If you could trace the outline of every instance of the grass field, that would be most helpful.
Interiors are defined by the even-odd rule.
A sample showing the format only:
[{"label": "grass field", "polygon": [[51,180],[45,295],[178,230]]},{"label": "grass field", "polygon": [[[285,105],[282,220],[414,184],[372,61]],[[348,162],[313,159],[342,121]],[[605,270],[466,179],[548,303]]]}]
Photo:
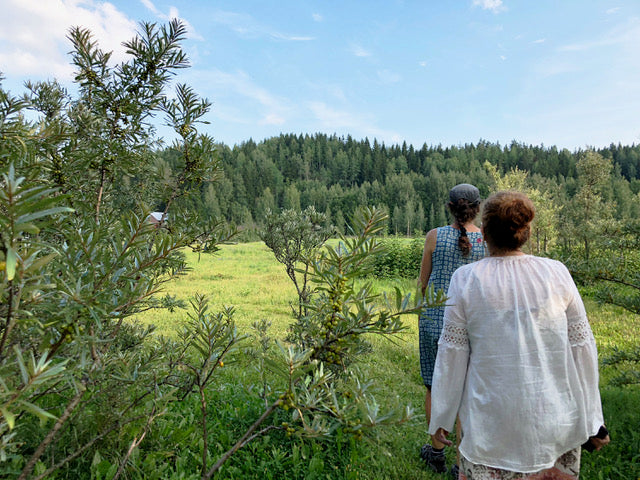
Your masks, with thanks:
[{"label": "grass field", "polygon": [[[197,292],[209,296],[212,310],[224,305],[235,305],[237,313],[235,318],[240,331],[249,332],[252,323],[263,318],[271,322],[271,336],[283,338],[292,319],[290,304],[296,301],[295,289],[280,264],[276,262],[268,248],[260,242],[224,246],[216,256],[187,253],[187,260],[192,269],[188,274],[169,285],[166,289],[180,298],[187,299]],[[243,466],[243,478],[300,478],[427,479],[444,477],[426,471],[418,458],[419,446],[426,441],[426,424],[423,414],[414,424],[382,429],[361,443],[344,449],[331,449],[331,456],[311,441],[289,442],[289,446],[254,446],[237,461],[251,462],[258,456],[267,457],[256,463],[255,472],[249,475]],[[613,443],[601,452],[583,455],[582,479],[640,479],[640,392],[634,387],[616,388],[607,384],[616,371],[604,367],[601,371],[601,385],[606,420],[612,435]],[[411,404],[420,413],[425,392],[419,373],[417,317],[405,318],[407,331],[393,342],[379,338],[372,338],[373,352],[362,360],[362,366],[376,382],[378,402],[391,405],[398,400],[403,404]],[[637,343],[640,324],[638,317],[608,306],[600,306],[586,297],[585,301],[601,356],[607,354],[614,347],[629,347]],[[171,336],[186,319],[186,311],[164,312],[143,313],[138,320],[144,324],[155,324],[160,334]],[[284,476],[272,476],[266,473],[280,456],[298,458],[298,465],[285,468]],[[375,287],[380,291],[389,291],[396,285],[406,292],[414,291],[414,280],[375,281]],[[225,478],[236,478],[232,464]],[[250,373],[238,371],[236,378]],[[448,464],[454,461],[451,453]],[[282,459],[281,465],[290,465]]]}]

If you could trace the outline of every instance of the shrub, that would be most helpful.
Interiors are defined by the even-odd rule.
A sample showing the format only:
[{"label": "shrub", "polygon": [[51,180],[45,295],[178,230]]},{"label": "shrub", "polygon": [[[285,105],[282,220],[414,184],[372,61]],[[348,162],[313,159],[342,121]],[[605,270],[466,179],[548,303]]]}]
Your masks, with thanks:
[{"label": "shrub", "polygon": [[[102,459],[117,465],[116,471],[99,473],[119,476],[152,424],[174,399],[175,369],[183,357],[168,356],[162,346],[148,342],[153,332],[128,322],[135,313],[154,308],[180,306],[171,296],[158,296],[163,284],[186,271],[181,248],[213,249],[229,235],[220,223],[203,221],[181,204],[195,184],[215,178],[219,169],[211,137],[198,134],[196,127],[211,106],[185,85],[178,85],[176,100],[170,100],[164,92],[173,72],[188,65],[180,44],[187,30],[176,20],[166,26],[143,24],[139,35],[125,44],[131,59],[112,67],[109,53],[101,51],[87,30],[76,28],[70,31],[78,92],[74,98],[55,82],[29,84],[30,96],[21,100],[0,89],[0,173],[0,415],[0,458],[7,459],[0,468],[21,478],[47,478],[63,468],[73,479],[88,475],[90,464]],[[151,116],[163,111],[178,136],[173,148],[181,152],[181,159],[170,171],[155,160]],[[150,211],[159,204],[171,211],[171,225],[155,228],[146,219]],[[184,356],[197,346],[195,337],[182,345]],[[39,118],[29,123],[26,108],[37,110]]]},{"label": "shrub", "polygon": [[381,254],[371,258],[373,274],[376,278],[418,278],[424,245],[424,239],[419,238],[415,239],[387,238],[381,241],[383,249]]}]

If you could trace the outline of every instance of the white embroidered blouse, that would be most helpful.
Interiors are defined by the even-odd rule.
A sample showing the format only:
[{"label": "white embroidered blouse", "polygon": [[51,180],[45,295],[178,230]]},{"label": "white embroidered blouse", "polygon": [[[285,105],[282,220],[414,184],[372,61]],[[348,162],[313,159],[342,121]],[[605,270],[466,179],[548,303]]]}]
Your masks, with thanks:
[{"label": "white embroidered blouse", "polygon": [[596,345],[580,295],[566,267],[558,261],[527,255],[518,256],[490,257],[457,269],[452,277],[432,385],[432,407],[429,431],[433,435],[439,427],[451,432],[458,413],[463,431],[460,453],[471,462],[507,470],[528,473],[551,467],[560,456],[583,443],[604,424],[598,385],[598,369]]}]

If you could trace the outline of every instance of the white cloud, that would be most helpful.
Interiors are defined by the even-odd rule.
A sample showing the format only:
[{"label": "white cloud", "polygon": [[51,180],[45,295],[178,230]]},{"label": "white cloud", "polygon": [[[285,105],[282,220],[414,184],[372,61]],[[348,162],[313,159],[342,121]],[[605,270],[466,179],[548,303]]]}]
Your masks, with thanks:
[{"label": "white cloud", "polygon": [[350,46],[350,50],[352,54],[358,57],[371,57],[372,53],[360,45],[358,44],[353,44]]},{"label": "white cloud", "polygon": [[213,98],[224,99],[232,103],[235,94],[249,101],[251,108],[255,108],[262,119],[259,123],[265,125],[277,125],[284,124],[289,116],[292,109],[288,100],[274,95],[256,83],[247,73],[240,71],[233,73],[225,72],[215,69],[192,74],[201,83],[206,85]]},{"label": "white cloud", "polygon": [[586,51],[598,48],[615,46],[622,47],[636,47],[640,39],[640,19],[633,18],[628,21],[618,25],[613,29],[595,38],[591,38],[585,41],[566,45],[560,47],[560,51]]},{"label": "white cloud", "polygon": [[397,142],[401,137],[398,133],[382,129],[374,125],[371,118],[356,114],[343,110],[336,109],[329,106],[325,102],[315,101],[307,103],[309,108],[324,129],[328,132],[336,133],[341,130],[349,133],[353,135],[372,138],[388,142]]},{"label": "white cloud", "polygon": [[419,64],[422,67],[427,67],[428,64],[427,61],[420,61]]},{"label": "white cloud", "polygon": [[[569,73],[577,74],[579,72],[587,78],[594,78],[594,72],[607,74],[618,81],[625,78],[637,79],[640,75],[640,52],[637,47],[640,42],[640,19],[632,18],[617,25],[611,29],[596,36],[585,34],[586,40],[561,46],[551,57],[544,59],[534,67],[538,74],[544,77]],[[628,92],[630,98],[637,96],[640,92],[634,90]],[[602,68],[603,61],[607,66],[606,70]],[[615,88],[620,93],[625,89]],[[601,85],[602,90],[607,87],[605,85]]]},{"label": "white cloud", "polygon": [[151,0],[140,0],[143,5],[150,11],[160,19],[167,21],[171,20],[176,19],[180,20],[185,26],[187,30],[186,36],[191,39],[203,41],[204,39],[201,35],[196,32],[194,27],[184,18],[180,17],[178,9],[174,6],[170,6],[168,14],[165,14],[158,10],[154,4]]},{"label": "white cloud", "polygon": [[307,98],[324,98],[322,99],[330,98],[332,101],[340,103],[346,103],[348,100],[342,85],[335,83],[324,81],[317,81],[320,79],[313,79],[315,80],[307,81],[304,87]]},{"label": "white cloud", "polygon": [[271,113],[271,114],[266,115],[260,123],[260,124],[265,125],[281,125],[285,123],[285,119],[282,117],[276,114]]},{"label": "white cloud", "polygon": [[241,14],[233,12],[219,10],[213,13],[211,17],[212,22],[225,26],[239,35],[245,38],[251,38],[270,37],[275,40],[294,41],[309,41],[314,40],[314,37],[284,33],[278,31],[265,24],[260,23],[251,16],[246,14]]},{"label": "white cloud", "polygon": [[536,44],[540,44],[545,42],[546,40],[546,38],[540,38],[542,39],[538,39],[531,42],[531,43]]},{"label": "white cloud", "polygon": [[613,7],[615,8],[611,8],[607,10],[606,9],[606,14],[608,14],[608,15],[616,13],[622,9],[619,7]]},{"label": "white cloud", "polygon": [[309,108],[324,127],[329,127],[342,128],[340,127],[354,128],[359,127],[362,123],[362,119],[356,117],[350,113],[332,108],[323,102],[314,101],[309,103]]},{"label": "white cloud", "polygon": [[235,74],[230,74],[220,71],[219,71],[214,74],[214,81],[232,87],[237,92],[245,96],[257,100],[261,105],[269,107],[277,107],[280,103],[275,96],[271,95],[267,90],[254,83],[250,76],[243,72],[242,71]]},{"label": "white cloud", "polygon": [[125,59],[126,55],[121,43],[130,39],[135,35],[136,23],[110,3],[90,0],[4,0],[2,7],[3,18],[12,20],[3,22],[0,32],[0,41],[2,45],[0,52],[0,70],[8,76],[52,76],[63,82],[71,80],[73,71],[66,53],[71,50],[71,45],[67,37],[70,27],[79,26],[90,29],[103,51],[113,51],[112,59],[117,62]]},{"label": "white cloud", "polygon": [[640,106],[640,55],[637,46],[640,41],[640,20],[631,18],[608,30],[593,34],[584,31],[584,40],[579,39],[552,52],[548,52],[549,56],[532,65],[532,71],[526,77],[521,93],[522,104],[515,107],[514,111],[528,112],[526,130],[539,132],[545,144],[560,144],[577,146],[592,145],[604,146],[612,142],[630,143],[637,142],[639,132],[637,114]]},{"label": "white cloud", "polygon": [[300,36],[284,34],[277,32],[273,32],[270,34],[272,38],[280,40],[291,41],[309,41],[314,40],[314,37],[306,36]]},{"label": "white cloud", "polygon": [[313,13],[312,16],[313,20],[317,22],[322,22],[323,20],[323,16],[321,14],[317,13]]},{"label": "white cloud", "polygon": [[502,0],[473,0],[473,6],[477,6],[485,10],[490,10],[495,13],[497,13],[505,9],[503,5]]},{"label": "white cloud", "polygon": [[149,10],[156,15],[161,15],[161,13],[155,6],[151,0],[140,0],[143,5]]}]

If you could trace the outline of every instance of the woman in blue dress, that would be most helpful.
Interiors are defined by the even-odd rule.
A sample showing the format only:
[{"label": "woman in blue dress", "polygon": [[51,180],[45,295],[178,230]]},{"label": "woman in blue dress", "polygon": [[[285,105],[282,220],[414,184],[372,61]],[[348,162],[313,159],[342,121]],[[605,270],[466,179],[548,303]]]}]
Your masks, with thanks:
[{"label": "woman in blue dress", "polygon": [[[426,236],[420,272],[419,284],[423,297],[427,289],[433,287],[435,291],[441,290],[447,292],[452,274],[460,266],[482,259],[485,255],[485,247],[480,229],[473,222],[479,212],[481,198],[477,188],[469,184],[458,184],[450,190],[448,208],[454,220],[451,225],[436,228],[429,231]],[[421,374],[426,387],[425,410],[428,424],[430,419],[431,409],[431,386],[439,339],[443,326],[444,307],[424,308],[419,317],[419,343]],[[444,444],[433,440],[433,445],[425,444],[421,449],[421,457],[431,469],[437,472],[446,472]],[[453,466],[452,474],[456,475],[457,467]]]}]

